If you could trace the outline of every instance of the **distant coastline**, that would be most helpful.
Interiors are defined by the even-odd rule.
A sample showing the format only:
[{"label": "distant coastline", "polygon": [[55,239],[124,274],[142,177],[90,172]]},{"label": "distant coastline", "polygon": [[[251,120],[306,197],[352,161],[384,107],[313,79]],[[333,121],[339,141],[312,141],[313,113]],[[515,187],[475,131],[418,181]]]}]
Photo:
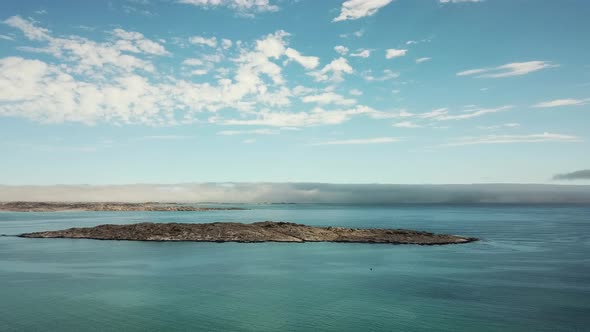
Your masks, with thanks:
[{"label": "distant coastline", "polygon": [[164,211],[168,212],[181,211],[200,211],[223,210],[247,210],[243,208],[233,207],[197,207],[190,205],[184,205],[176,203],[164,203],[156,202],[136,203],[114,202],[31,202],[18,201],[14,202],[0,202],[0,211],[21,212],[46,212],[69,211],[117,211],[121,212],[128,211]]}]

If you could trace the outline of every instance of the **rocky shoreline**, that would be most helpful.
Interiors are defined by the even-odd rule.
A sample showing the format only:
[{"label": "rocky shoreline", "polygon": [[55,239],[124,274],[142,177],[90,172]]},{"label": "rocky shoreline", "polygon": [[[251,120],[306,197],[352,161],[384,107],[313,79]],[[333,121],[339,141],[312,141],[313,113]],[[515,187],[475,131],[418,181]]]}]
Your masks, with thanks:
[{"label": "rocky shoreline", "polygon": [[0,211],[19,212],[45,212],[68,211],[168,211],[172,212],[177,211],[200,211],[223,210],[247,210],[243,208],[229,207],[197,207],[189,205],[184,205],[176,203],[161,203],[157,202],[137,203],[109,202],[31,202],[17,201],[15,202],[0,202]]},{"label": "rocky shoreline", "polygon": [[100,225],[95,227],[81,228],[72,228],[64,230],[27,233],[18,236],[25,238],[63,238],[109,240],[150,241],[179,241],[212,242],[290,242],[298,243],[305,242],[338,242],[361,243],[404,244],[432,245],[459,244],[473,242],[479,240],[475,238],[399,229],[363,229],[336,227],[316,227],[286,222],[277,222],[266,221],[249,224],[222,222],[202,224],[164,223],[144,223],[125,225]]}]

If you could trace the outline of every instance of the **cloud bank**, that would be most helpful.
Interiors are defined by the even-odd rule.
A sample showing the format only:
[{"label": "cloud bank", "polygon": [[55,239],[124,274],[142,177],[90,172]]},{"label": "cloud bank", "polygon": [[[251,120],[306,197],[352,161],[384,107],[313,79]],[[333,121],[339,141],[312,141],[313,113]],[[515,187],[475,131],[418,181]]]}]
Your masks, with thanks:
[{"label": "cloud bank", "polygon": [[429,203],[444,204],[515,204],[590,203],[590,186],[531,185],[527,184],[484,184],[462,185],[404,185],[382,184],[336,184],[314,183],[188,183],[186,184],[146,184],[93,186],[89,185],[16,186],[8,186],[0,185],[0,201],[116,201],[139,202],[153,201],[168,202],[214,202],[237,203],[258,203],[275,202],[357,204],[425,204]]},{"label": "cloud bank", "polygon": [[554,180],[590,180],[590,169],[585,169],[587,170],[581,170],[568,173],[558,174],[553,177]]}]

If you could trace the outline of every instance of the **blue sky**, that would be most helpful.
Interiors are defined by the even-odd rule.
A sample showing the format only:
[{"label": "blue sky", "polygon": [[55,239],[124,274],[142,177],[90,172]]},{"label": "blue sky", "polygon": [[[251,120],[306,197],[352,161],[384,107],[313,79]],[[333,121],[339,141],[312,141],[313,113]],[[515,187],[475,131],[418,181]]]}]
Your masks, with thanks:
[{"label": "blue sky", "polygon": [[589,168],[590,80],[590,3],[580,0],[557,1],[521,0],[352,0],[348,1],[274,0],[124,0],[118,1],[1,1],[0,5],[0,152],[2,156],[0,179],[1,184],[103,184],[237,181],[364,183],[585,183],[580,181],[553,181],[553,175]]}]

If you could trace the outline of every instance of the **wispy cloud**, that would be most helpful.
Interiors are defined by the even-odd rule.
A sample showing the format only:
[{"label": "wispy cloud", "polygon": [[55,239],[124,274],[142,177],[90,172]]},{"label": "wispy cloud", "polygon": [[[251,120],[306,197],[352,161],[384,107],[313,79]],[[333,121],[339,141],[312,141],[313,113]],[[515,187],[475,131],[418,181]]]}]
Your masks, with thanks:
[{"label": "wispy cloud", "polygon": [[146,135],[148,136],[143,136],[136,139],[139,140],[160,140],[164,141],[175,140],[182,140],[191,139],[195,138],[195,136],[181,135]]},{"label": "wispy cloud", "polygon": [[236,11],[238,14],[246,16],[251,16],[255,13],[262,12],[274,12],[279,10],[278,6],[273,4],[268,0],[178,0],[178,3],[191,5],[202,8],[207,9],[222,7],[228,8]]},{"label": "wispy cloud", "polygon": [[559,65],[544,61],[531,61],[525,62],[511,63],[491,68],[482,68],[466,70],[455,74],[458,76],[475,76],[481,78],[500,78],[524,75],[548,68],[558,67]]},{"label": "wispy cloud", "polygon": [[430,112],[419,114],[418,117],[425,119],[435,120],[439,121],[456,120],[461,120],[468,119],[481,116],[487,114],[496,113],[506,111],[514,107],[510,105],[506,105],[501,107],[493,108],[480,108],[478,107],[468,108],[459,114],[451,114],[448,108],[442,108],[434,110]]},{"label": "wispy cloud", "polygon": [[480,126],[476,127],[479,129],[488,130],[494,130],[508,128],[519,128],[521,124],[517,123],[505,123],[503,124],[487,126]]},{"label": "wispy cloud", "polygon": [[381,8],[387,5],[393,1],[391,0],[349,0],[344,2],[343,2],[339,16],[338,16],[332,20],[335,22],[347,20],[355,20],[363,17],[370,16],[376,13]]},{"label": "wispy cloud", "polygon": [[216,134],[221,135],[228,136],[243,135],[276,135],[280,133],[280,131],[279,130],[267,129],[256,129],[252,130],[227,130],[221,131]]},{"label": "wispy cloud", "polygon": [[418,128],[423,126],[417,124],[410,121],[401,121],[403,122],[394,123],[393,126],[399,128]]},{"label": "wispy cloud", "polygon": [[366,49],[360,49],[355,53],[351,53],[350,56],[353,57],[357,57],[368,58],[371,54],[372,50]]},{"label": "wispy cloud", "polygon": [[373,75],[372,71],[366,71],[361,74],[361,75],[365,80],[370,81],[386,81],[392,79],[397,78],[401,75],[400,74],[389,69],[384,69],[381,75],[375,76]]},{"label": "wispy cloud", "polygon": [[582,140],[576,136],[545,132],[541,134],[519,135],[491,135],[476,137],[467,137],[457,138],[448,143],[441,145],[450,147],[455,146],[475,145],[488,144],[498,144],[521,143],[530,143],[553,142],[581,142]]},{"label": "wispy cloud", "polygon": [[325,93],[313,95],[308,95],[302,98],[303,103],[315,103],[324,105],[328,104],[345,105],[351,105],[356,104],[356,99],[346,98],[343,96],[333,92],[325,92]]},{"label": "wispy cloud", "polygon": [[429,61],[433,58],[427,57],[421,57],[423,58],[419,58],[414,61],[419,64],[427,61]]},{"label": "wispy cloud", "polygon": [[316,146],[321,145],[351,145],[370,144],[374,144],[393,143],[398,142],[402,139],[394,137],[379,137],[375,138],[355,139],[339,140],[322,142],[311,144]]},{"label": "wispy cloud", "polygon": [[555,100],[543,102],[533,105],[533,107],[538,108],[549,108],[565,106],[571,106],[582,105],[586,104],[590,102],[590,99],[558,99],[556,100]]}]

